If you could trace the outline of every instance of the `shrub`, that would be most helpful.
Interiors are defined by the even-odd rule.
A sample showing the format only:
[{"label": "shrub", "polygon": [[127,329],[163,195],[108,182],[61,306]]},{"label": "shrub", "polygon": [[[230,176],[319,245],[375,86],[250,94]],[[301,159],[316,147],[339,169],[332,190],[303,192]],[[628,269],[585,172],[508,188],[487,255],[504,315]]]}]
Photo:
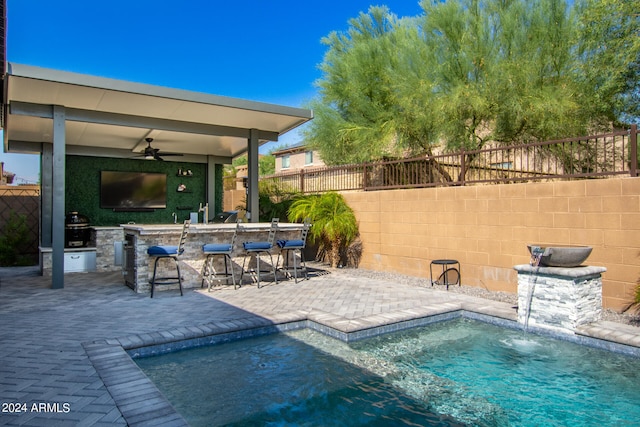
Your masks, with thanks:
[{"label": "shrub", "polygon": [[13,211],[11,211],[7,222],[3,228],[0,238],[0,266],[13,266],[21,264],[21,258],[20,254],[22,253],[27,240],[29,229],[26,222],[26,215],[22,214],[18,214]]}]

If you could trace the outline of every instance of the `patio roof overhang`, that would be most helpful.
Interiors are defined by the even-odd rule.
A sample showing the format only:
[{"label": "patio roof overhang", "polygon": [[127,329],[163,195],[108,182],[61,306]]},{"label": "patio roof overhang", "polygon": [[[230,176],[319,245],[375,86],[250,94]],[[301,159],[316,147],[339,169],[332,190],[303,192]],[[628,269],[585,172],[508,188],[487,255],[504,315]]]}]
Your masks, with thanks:
[{"label": "patio roof overhang", "polygon": [[212,156],[225,163],[246,151],[252,130],[257,133],[259,144],[278,140],[279,136],[311,120],[313,115],[310,110],[118,80],[18,64],[8,64],[4,80],[3,101],[5,108],[2,122],[5,153],[41,153],[43,144],[53,143],[53,106],[65,107],[66,127],[66,153],[73,154],[130,158],[144,151],[146,137],[153,137],[153,146],[162,152],[186,154],[179,161],[206,161],[207,156]]}]

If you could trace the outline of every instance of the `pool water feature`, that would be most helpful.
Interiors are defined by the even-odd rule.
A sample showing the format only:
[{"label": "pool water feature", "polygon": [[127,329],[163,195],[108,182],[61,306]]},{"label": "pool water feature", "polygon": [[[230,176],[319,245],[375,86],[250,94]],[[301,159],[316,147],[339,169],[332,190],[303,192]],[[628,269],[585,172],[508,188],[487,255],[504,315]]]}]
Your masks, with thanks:
[{"label": "pool water feature", "polygon": [[432,425],[528,426],[551,425],[592,426],[635,425],[640,418],[640,393],[636,392],[640,379],[640,359],[512,330],[466,319],[453,321],[376,337],[348,344],[307,329],[137,360],[141,367],[183,416],[193,425],[291,425],[397,425],[404,420],[406,424]]},{"label": "pool water feature", "polygon": [[539,271],[541,259],[544,253],[544,251],[541,247],[537,246],[530,246],[529,248],[531,253],[530,266],[536,269],[535,270],[534,273],[530,275],[530,280],[526,302],[526,307],[524,307],[525,312],[524,315],[524,330],[527,331],[528,329],[529,319],[531,311],[531,306],[535,289],[536,279]]}]

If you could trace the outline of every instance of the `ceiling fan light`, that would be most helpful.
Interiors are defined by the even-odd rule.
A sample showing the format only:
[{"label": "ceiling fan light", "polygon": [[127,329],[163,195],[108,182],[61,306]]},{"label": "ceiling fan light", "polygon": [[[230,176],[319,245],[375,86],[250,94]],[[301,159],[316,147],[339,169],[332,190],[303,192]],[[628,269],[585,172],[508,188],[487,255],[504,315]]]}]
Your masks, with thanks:
[{"label": "ceiling fan light", "polygon": [[145,155],[144,158],[146,160],[155,160],[155,157],[152,155]]}]

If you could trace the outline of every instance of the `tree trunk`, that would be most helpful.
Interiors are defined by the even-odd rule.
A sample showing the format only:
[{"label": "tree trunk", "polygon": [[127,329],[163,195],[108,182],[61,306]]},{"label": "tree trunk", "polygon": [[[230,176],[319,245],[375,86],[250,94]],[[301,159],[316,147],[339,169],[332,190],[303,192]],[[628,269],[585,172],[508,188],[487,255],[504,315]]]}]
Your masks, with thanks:
[{"label": "tree trunk", "polygon": [[341,241],[340,237],[335,239],[331,241],[330,257],[331,267],[333,268],[337,268],[340,262],[340,253]]}]

